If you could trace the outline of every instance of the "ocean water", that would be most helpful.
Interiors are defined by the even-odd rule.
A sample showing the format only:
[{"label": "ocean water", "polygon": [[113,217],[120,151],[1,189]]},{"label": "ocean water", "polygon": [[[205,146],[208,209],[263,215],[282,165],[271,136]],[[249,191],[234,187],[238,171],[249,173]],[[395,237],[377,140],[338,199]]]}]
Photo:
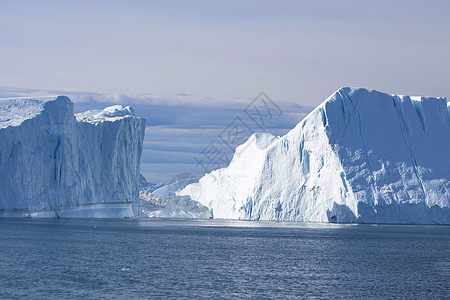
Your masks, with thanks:
[{"label": "ocean water", "polygon": [[164,220],[12,220],[2,219],[0,225],[0,299],[33,299],[200,299],[204,298],[227,299],[262,299],[266,298],[293,299],[311,298],[324,299],[450,299],[450,226],[303,224],[212,220],[204,221]]}]

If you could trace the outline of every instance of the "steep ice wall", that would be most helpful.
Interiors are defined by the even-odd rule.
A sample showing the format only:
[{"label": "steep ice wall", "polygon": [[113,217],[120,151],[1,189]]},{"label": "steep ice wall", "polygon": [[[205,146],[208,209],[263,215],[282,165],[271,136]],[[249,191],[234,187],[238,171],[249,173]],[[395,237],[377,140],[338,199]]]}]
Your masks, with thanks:
[{"label": "steep ice wall", "polygon": [[102,111],[91,111],[74,116],[72,103],[68,97],[61,96],[32,99],[0,99],[0,216],[33,217],[133,217],[137,211],[139,171],[145,125],[145,120],[135,117],[130,107],[113,106]]},{"label": "steep ice wall", "polygon": [[[364,89],[342,88],[332,95],[285,136],[278,138],[255,134],[244,144],[238,147],[230,165],[206,175],[199,181],[202,191],[199,202],[210,208],[214,218],[252,219],[299,221],[336,222],[450,224],[450,122],[446,98],[436,98],[397,96]],[[192,187],[188,186],[178,194],[190,196]]]}]

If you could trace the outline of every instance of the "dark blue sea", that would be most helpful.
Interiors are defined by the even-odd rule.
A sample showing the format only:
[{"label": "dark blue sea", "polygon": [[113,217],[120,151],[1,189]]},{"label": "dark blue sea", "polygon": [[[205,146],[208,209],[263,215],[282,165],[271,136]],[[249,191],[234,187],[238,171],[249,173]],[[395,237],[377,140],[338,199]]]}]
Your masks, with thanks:
[{"label": "dark blue sea", "polygon": [[292,299],[450,299],[450,226],[304,224],[213,220],[205,221],[161,220],[53,220],[3,219],[0,223],[0,299],[177,299],[263,299],[267,298]]}]

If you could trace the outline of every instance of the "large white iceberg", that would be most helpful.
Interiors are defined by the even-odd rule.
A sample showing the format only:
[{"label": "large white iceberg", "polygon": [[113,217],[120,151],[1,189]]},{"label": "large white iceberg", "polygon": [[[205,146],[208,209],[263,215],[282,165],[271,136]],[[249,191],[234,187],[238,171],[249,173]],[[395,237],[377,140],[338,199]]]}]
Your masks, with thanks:
[{"label": "large white iceberg", "polygon": [[134,116],[133,108],[116,105],[101,111],[89,111],[78,115],[73,115],[73,104],[67,96],[39,98],[18,98],[0,99],[0,216],[7,217],[85,217],[118,218],[139,216],[138,186],[140,165],[145,127],[145,120]]},{"label": "large white iceberg", "polygon": [[[196,186],[189,185],[177,194],[193,196],[194,190],[200,203],[210,208],[214,218],[297,221],[332,222],[450,224],[450,126],[449,107],[445,98],[397,96],[366,89],[353,89],[346,87],[338,90],[312,112],[285,136],[275,137],[268,134],[255,134],[245,143],[239,146],[229,166],[205,175]],[[199,185],[202,193],[197,196]]]}]

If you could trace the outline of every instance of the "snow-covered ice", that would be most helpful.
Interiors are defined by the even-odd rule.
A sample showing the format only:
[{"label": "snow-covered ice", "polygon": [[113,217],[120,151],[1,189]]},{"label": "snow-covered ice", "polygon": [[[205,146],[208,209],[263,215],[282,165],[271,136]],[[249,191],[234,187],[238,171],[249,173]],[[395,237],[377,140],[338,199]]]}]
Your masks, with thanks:
[{"label": "snow-covered ice", "polygon": [[173,195],[169,196],[158,197],[150,193],[140,191],[140,208],[141,206],[142,217],[157,218],[178,218],[189,219],[193,218],[198,219],[210,219],[212,216],[209,209],[205,206],[196,201],[192,200],[190,196],[177,196]]},{"label": "snow-covered ice", "polygon": [[100,111],[91,111],[73,115],[73,104],[67,96],[57,97],[0,99],[0,216],[27,217],[108,217],[112,218],[133,217],[138,215],[138,187],[140,164],[145,126],[145,120],[135,116],[131,107],[113,106]]},{"label": "snow-covered ice", "polygon": [[275,137],[268,134],[253,134],[246,143],[238,147],[229,166],[212,172],[202,177],[196,186],[189,185],[177,194],[193,196],[193,191],[200,185],[202,191],[198,201],[209,208],[214,218],[297,221],[432,224],[450,224],[450,127],[449,106],[445,98],[397,96],[366,89],[354,89],[346,87],[337,91],[313,111],[293,129],[283,137]]}]

